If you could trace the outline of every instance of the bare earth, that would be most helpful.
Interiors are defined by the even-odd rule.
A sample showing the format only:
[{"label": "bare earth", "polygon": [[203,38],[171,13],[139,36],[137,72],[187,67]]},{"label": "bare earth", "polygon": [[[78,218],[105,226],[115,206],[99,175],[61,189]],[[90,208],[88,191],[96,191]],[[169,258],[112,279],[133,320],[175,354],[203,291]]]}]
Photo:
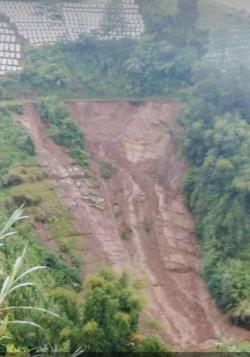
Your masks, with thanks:
[{"label": "bare earth", "polygon": [[[112,162],[119,170],[108,180],[99,179],[94,189],[80,167],[74,165],[62,148],[56,145],[48,138],[46,126],[42,123],[36,110],[32,105],[26,104],[24,115],[18,118],[30,132],[36,147],[38,158],[49,174],[61,199],[70,210],[80,231],[87,233],[84,241],[76,241],[77,248],[85,263],[84,274],[92,274],[103,264],[109,265],[118,271],[126,269],[136,278],[143,278],[147,283],[148,302],[146,317],[160,320],[163,327],[162,337],[180,351],[186,351],[192,348],[208,348],[208,339],[250,339],[250,333],[231,325],[224,314],[218,311],[200,275],[200,253],[194,233],[194,222],[185,205],[181,192],[181,183],[186,171],[186,164],[179,152],[176,138],[180,130],[176,122],[177,107],[176,103],[155,103],[135,104],[122,102],[118,103],[79,102],[69,104],[72,115],[86,133],[88,149],[92,154],[92,169],[99,178],[100,162],[105,161]],[[133,231],[128,239],[121,239],[121,233],[127,226]]]}]

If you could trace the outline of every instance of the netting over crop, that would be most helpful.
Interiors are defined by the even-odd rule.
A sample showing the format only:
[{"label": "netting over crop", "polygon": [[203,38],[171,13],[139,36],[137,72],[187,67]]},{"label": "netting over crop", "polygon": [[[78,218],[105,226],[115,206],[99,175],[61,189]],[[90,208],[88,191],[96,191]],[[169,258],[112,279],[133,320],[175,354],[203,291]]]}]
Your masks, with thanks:
[{"label": "netting over crop", "polygon": [[238,67],[241,65],[245,66],[250,67],[250,27],[243,27],[239,26],[239,28],[229,29],[222,30],[216,31],[212,34],[210,41],[209,51],[205,57],[205,61],[212,66],[224,70],[233,68]]},{"label": "netting over crop", "polygon": [[52,44],[59,41],[76,40],[82,34],[89,34],[93,31],[103,37],[113,37],[117,38],[128,37],[137,38],[144,32],[144,26],[142,18],[138,12],[138,7],[133,0],[88,0],[76,2],[65,2],[50,4],[37,1],[0,1],[0,12],[4,20],[0,24],[0,75],[6,71],[20,68],[21,48],[22,41],[17,40],[18,35],[27,40],[34,45]]}]

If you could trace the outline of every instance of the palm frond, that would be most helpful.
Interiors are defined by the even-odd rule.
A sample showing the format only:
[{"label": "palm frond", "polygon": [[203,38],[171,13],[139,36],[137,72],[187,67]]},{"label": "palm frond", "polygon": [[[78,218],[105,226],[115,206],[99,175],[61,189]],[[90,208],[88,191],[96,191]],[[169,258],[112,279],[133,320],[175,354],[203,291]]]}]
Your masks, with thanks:
[{"label": "palm frond", "polygon": [[38,324],[30,321],[20,320],[12,320],[8,322],[10,323],[8,324],[12,324],[19,325],[17,324],[32,326],[32,327],[36,327],[42,330],[44,329]]},{"label": "palm frond", "polygon": [[36,266],[34,267],[33,267],[24,272],[18,277],[15,279],[15,283],[27,275],[33,273],[35,271],[43,269],[47,269],[47,267],[45,266]]},{"label": "palm frond", "polygon": [[59,315],[44,308],[29,306],[11,306],[4,308],[0,309],[0,312],[11,310],[19,310],[17,309],[24,310],[30,310],[42,312],[53,316],[55,317],[59,317]]}]

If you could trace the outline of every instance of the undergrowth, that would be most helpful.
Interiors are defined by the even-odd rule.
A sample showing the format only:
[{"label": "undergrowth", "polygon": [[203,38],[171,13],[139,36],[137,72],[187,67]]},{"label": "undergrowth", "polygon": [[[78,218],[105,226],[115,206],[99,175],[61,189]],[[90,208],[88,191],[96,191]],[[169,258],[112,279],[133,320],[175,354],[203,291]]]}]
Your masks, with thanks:
[{"label": "undergrowth", "polygon": [[[4,108],[0,108],[0,146],[1,150],[0,175],[0,224],[3,225],[10,213],[22,203],[26,205],[25,210],[30,217],[29,222],[25,221],[15,227],[17,234],[8,240],[0,253],[3,270],[9,270],[15,260],[17,251],[22,251],[24,246],[28,243],[25,267],[40,265],[48,266],[47,270],[37,274],[35,281],[38,289],[34,292],[27,289],[13,295],[10,302],[17,304],[24,300],[27,305],[45,306],[58,313],[63,312],[62,319],[51,326],[51,321],[45,316],[40,316],[37,321],[48,329],[48,334],[34,330],[29,326],[14,326],[11,331],[17,336],[16,345],[20,343],[30,347],[37,346],[43,341],[53,344],[62,343],[66,338],[61,334],[66,324],[73,328],[72,317],[64,311],[63,304],[59,299],[67,299],[65,293],[70,294],[73,300],[77,300],[77,292],[81,286],[81,280],[79,274],[79,265],[75,254],[73,238],[78,233],[68,213],[62,206],[57,197],[52,185],[37,162],[33,154],[33,150],[29,150],[23,145],[23,141],[30,139],[26,131],[13,121],[9,112]],[[67,264],[63,258],[52,253],[38,238],[35,227],[37,221],[41,222],[53,240],[57,240],[59,245],[64,244],[65,250],[72,259],[72,265]],[[16,312],[16,319],[32,319],[37,315],[35,311]],[[58,287],[62,288],[56,299],[52,292],[57,291]],[[48,286],[47,292],[41,293],[42,286]]]},{"label": "undergrowth", "polygon": [[88,166],[90,157],[89,153],[85,150],[85,136],[78,125],[70,117],[70,113],[65,105],[59,103],[55,98],[46,98],[38,100],[37,107],[43,121],[47,123],[49,127],[48,132],[49,136],[55,143],[64,147],[68,149],[69,154],[79,165],[84,166]]}]

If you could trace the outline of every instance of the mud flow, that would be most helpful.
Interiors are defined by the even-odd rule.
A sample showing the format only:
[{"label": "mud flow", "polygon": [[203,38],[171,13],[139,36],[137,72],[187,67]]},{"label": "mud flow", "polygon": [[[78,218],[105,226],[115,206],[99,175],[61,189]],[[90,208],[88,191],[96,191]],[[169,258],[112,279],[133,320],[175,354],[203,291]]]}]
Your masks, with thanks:
[{"label": "mud flow", "polygon": [[[240,338],[249,339],[249,333],[231,325],[226,316],[218,311],[201,277],[201,256],[194,233],[194,221],[187,209],[182,194],[182,183],[187,167],[177,142],[181,132],[176,120],[178,107],[175,103],[124,103],[73,102],[68,104],[73,118],[77,121],[86,134],[88,151],[92,154],[91,167],[93,177],[74,164],[62,148],[56,145],[48,138],[46,126],[42,122],[35,108],[27,103],[23,116],[19,119],[29,131],[35,144],[38,158],[53,181],[58,194],[69,209],[78,227],[86,236],[85,242],[77,241],[76,244],[84,262],[84,274],[90,275],[103,265],[108,265],[119,271],[128,270],[135,279],[139,279],[143,283],[148,302],[144,319],[158,319],[162,326],[161,336],[179,350],[187,350],[193,348],[208,348],[209,340],[218,339]],[[108,166],[110,178],[104,178],[103,170]]]}]

